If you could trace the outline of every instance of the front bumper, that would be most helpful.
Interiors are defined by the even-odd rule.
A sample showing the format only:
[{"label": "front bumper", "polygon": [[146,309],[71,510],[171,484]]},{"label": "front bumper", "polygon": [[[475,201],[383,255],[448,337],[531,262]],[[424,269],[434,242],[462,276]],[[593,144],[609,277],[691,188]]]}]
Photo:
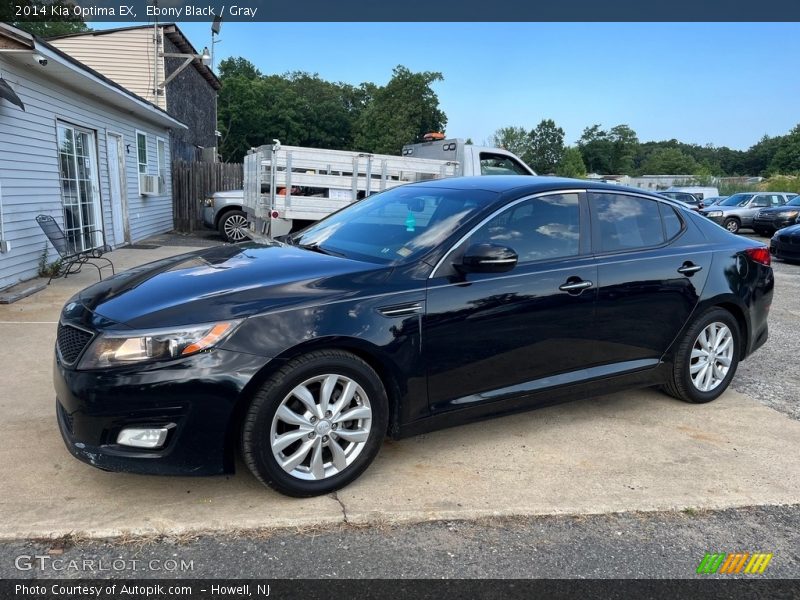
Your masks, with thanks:
[{"label": "front bumper", "polygon": [[780,259],[794,261],[800,261],[800,237],[787,235],[781,236],[780,233],[771,239],[769,248],[772,255]]},{"label": "front bumper", "polygon": [[204,206],[203,209],[203,221],[204,225],[210,228],[215,228],[215,219],[216,213],[214,207]]},{"label": "front bumper", "polygon": [[754,228],[758,230],[773,231],[795,224],[796,218],[797,217],[787,218],[780,217],[782,218],[771,219],[755,218],[753,224]]},{"label": "front bumper", "polygon": [[[78,459],[103,470],[168,475],[208,475],[233,472],[237,420],[235,416],[245,386],[269,359],[220,349],[174,361],[95,371],[79,371],[67,368],[56,355],[54,370],[58,425],[68,450]],[[123,428],[136,426],[171,427],[165,444],[157,450],[132,448],[116,444],[117,435]]]}]

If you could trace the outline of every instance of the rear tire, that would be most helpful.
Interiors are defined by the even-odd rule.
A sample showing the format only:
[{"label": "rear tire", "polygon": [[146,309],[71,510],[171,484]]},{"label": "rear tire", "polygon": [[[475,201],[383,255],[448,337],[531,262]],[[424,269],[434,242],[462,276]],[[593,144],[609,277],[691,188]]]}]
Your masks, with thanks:
[{"label": "rear tire", "polygon": [[726,219],[723,223],[723,227],[727,229],[730,233],[736,234],[739,232],[741,225],[738,219],[730,217]]},{"label": "rear tire", "polygon": [[255,395],[244,419],[241,442],[243,459],[253,475],[264,484],[286,495],[297,497],[307,497],[330,493],[352,482],[363,473],[378,453],[387,429],[388,419],[388,401],[383,384],[373,369],[358,357],[340,350],[320,350],[293,359],[268,379]]},{"label": "rear tire", "polygon": [[705,403],[713,401],[727,389],[737,369],[741,348],[741,335],[737,321],[730,312],[721,308],[712,308],[701,315],[689,328],[679,343],[674,356],[672,372],[668,381],[663,387],[664,391],[675,398],[691,403]]}]

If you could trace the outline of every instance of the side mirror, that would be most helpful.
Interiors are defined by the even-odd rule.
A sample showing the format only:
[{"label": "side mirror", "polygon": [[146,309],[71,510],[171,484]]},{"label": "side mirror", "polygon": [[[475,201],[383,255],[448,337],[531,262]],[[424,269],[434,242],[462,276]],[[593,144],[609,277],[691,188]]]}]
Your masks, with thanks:
[{"label": "side mirror", "polygon": [[456,264],[456,268],[463,273],[499,273],[506,272],[514,268],[518,261],[518,254],[512,249],[505,246],[489,243],[478,243],[468,247],[463,256],[460,264]]}]

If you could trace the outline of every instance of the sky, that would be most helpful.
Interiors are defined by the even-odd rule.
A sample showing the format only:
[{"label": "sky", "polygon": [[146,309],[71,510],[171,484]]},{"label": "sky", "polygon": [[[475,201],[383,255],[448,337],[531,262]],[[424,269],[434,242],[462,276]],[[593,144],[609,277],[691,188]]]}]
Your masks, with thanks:
[{"label": "sky", "polygon": [[[765,135],[783,135],[800,122],[800,23],[349,23],[228,23],[223,24],[216,50],[215,62],[230,56],[244,56],[266,74],[298,71],[317,73],[324,79],[358,84],[367,80],[382,85],[390,78],[393,67],[401,64],[414,71],[440,71],[445,79],[433,85],[447,118],[447,136],[469,138],[480,144],[498,128],[512,125],[533,128],[543,119],[552,119],[565,130],[565,142],[574,145],[585,127],[598,123],[606,129],[622,123],[632,126],[641,141],[676,139],[684,142],[746,149]],[[181,22],[177,23],[198,50],[211,43],[209,23]],[[89,25],[98,29],[126,24],[93,22]]]}]

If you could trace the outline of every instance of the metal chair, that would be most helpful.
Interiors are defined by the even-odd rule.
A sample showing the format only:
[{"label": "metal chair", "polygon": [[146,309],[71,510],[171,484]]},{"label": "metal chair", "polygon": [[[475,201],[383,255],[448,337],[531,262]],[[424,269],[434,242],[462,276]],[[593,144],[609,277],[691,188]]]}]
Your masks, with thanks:
[{"label": "metal chair", "polygon": [[[100,280],[102,280],[102,269],[111,266],[112,276],[115,272],[112,260],[101,256],[112,249],[106,243],[104,233],[99,229],[85,230],[84,233],[92,233],[99,232],[103,238],[103,245],[86,250],[79,250],[74,247],[54,218],[48,215],[37,215],[36,221],[50,242],[56,250],[61,260],[61,267],[58,272],[49,278],[48,286],[54,277],[62,277],[66,278],[71,274],[75,274],[81,271],[82,267],[87,264],[94,266],[98,271]],[[108,264],[96,264],[95,261],[103,261]]]}]

